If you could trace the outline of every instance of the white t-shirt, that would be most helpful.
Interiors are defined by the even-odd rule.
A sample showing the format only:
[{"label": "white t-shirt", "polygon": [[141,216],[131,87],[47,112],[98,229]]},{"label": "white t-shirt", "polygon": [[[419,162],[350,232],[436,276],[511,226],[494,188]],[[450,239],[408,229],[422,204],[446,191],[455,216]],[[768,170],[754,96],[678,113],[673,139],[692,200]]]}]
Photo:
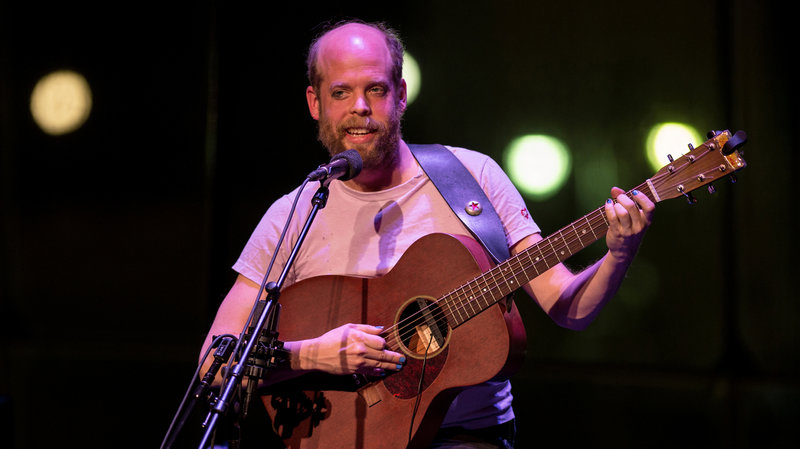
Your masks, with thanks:
[{"label": "white t-shirt", "polygon": [[[339,275],[365,277],[377,277],[389,272],[409,246],[423,236],[431,233],[470,234],[420,167],[415,177],[397,187],[377,192],[360,192],[349,188],[337,180],[330,183],[330,194],[326,207],[319,211],[285,281],[284,287],[311,277],[323,275]],[[529,213],[521,196],[497,163],[486,155],[462,148],[447,147],[461,161],[483,189],[502,221],[509,247],[539,230]],[[510,382],[486,382],[468,389],[458,395],[446,415],[443,426],[485,427],[508,421],[514,417],[511,403]],[[261,283],[299,187],[272,204],[254,231],[233,269],[257,284]],[[276,278],[283,268],[312,207],[311,200],[318,188],[318,182],[306,186],[298,202],[296,211],[276,259],[270,279]]]}]

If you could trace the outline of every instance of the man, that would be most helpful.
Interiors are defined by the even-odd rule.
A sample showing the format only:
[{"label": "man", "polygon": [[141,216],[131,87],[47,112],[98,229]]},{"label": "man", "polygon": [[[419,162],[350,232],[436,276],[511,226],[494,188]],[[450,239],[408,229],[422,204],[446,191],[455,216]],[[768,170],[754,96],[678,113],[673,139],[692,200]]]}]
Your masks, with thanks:
[{"label": "man", "polygon": [[[314,276],[332,274],[367,277],[387,274],[411,243],[428,233],[439,232],[464,235],[468,233],[419,166],[400,134],[400,119],[406,107],[406,85],[402,77],[402,46],[394,33],[380,24],[348,22],[328,30],[312,43],[308,58],[309,85],[306,94],[310,114],[319,124],[319,139],[332,155],[348,149],[357,149],[363,160],[363,171],[350,181],[332,181],[329,204],[319,214],[287,279],[288,285]],[[575,275],[560,263],[522,287],[557,324],[570,329],[584,329],[616,292],[651,220],[655,205],[644,195],[634,193],[633,200],[614,187],[604,210],[610,225],[606,238],[608,252],[600,261]],[[284,342],[290,353],[290,370],[278,374],[278,378],[313,371],[341,374],[385,375],[403,369],[405,355],[388,349],[380,328],[367,323],[349,323],[307,340]],[[510,388],[509,382],[486,382],[468,389],[458,396],[444,418],[436,448],[470,443],[476,447],[512,447],[514,435]],[[234,267],[240,274],[221,306],[204,345],[209,346],[212,334],[237,333],[243,328],[298,189],[275,202],[264,216]],[[520,196],[496,163],[480,153],[448,147],[476,178],[502,219],[511,254],[516,254],[542,239]],[[309,186],[300,195],[298,217],[305,217],[316,188]],[[271,276],[276,277],[287,258],[289,248],[281,247]],[[293,242],[304,220],[294,220],[285,240]]]}]

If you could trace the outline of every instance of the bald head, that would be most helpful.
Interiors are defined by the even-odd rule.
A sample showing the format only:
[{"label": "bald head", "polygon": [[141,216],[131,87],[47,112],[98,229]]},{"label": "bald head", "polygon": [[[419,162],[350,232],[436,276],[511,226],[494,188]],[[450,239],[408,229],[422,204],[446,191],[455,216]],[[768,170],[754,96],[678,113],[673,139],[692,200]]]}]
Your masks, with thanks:
[{"label": "bald head", "polygon": [[[319,35],[312,43],[309,49],[307,60],[307,72],[310,85],[318,92],[322,78],[322,66],[324,57],[330,57],[341,58],[367,51],[377,55],[383,51],[389,60],[390,76],[395,88],[399,86],[402,78],[403,46],[396,32],[385,25],[380,23],[367,23],[356,21],[351,21],[334,25]],[[378,48],[382,43],[383,49]]]}]

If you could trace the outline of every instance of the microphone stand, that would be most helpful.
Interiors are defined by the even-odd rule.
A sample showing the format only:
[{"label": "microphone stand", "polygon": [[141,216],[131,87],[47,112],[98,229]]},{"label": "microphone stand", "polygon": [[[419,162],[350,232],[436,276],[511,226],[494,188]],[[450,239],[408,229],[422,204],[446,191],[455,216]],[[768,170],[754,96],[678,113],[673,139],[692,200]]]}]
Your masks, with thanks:
[{"label": "microphone stand", "polygon": [[[273,344],[265,352],[273,363],[267,363],[267,369],[276,366],[275,359],[284,356],[283,343],[277,340],[277,324],[280,308],[279,300],[281,288],[305,238],[319,210],[326,206],[329,194],[328,186],[332,179],[328,179],[323,181],[311,201],[313,206],[277,282],[271,282],[267,283],[265,278],[257,297],[260,298],[261,290],[266,290],[268,294],[265,305],[252,331],[253,336],[263,336]],[[206,430],[198,449],[206,449],[211,441],[220,417],[226,414],[230,406],[234,394],[241,385],[243,372],[251,366],[249,362],[256,346],[262,342],[263,338],[249,338],[237,364],[229,371],[230,375],[223,386],[218,399],[210,411],[203,425]],[[247,390],[249,396],[255,387],[259,379],[264,377],[265,371],[262,367],[247,370],[249,379]],[[245,403],[244,408],[248,407]]]}]

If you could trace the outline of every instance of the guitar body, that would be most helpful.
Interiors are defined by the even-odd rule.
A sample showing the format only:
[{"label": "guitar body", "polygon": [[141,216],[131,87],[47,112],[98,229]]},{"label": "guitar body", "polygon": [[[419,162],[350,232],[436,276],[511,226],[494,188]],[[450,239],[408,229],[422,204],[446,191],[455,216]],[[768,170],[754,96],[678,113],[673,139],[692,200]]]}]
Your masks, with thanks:
[{"label": "guitar body", "polygon": [[287,288],[281,296],[282,310],[278,327],[281,340],[290,341],[313,338],[346,323],[362,323],[385,326],[387,342],[397,342],[398,346],[390,349],[404,353],[408,362],[402,370],[383,379],[313,373],[276,385],[263,399],[276,431],[289,448],[322,448],[339,447],[377,449],[427,446],[435,434],[453,398],[464,388],[489,380],[507,378],[519,367],[527,338],[517,310],[503,299],[454,328],[444,325],[425,327],[440,314],[417,321],[423,326],[406,326],[409,315],[418,316],[420,304],[430,304],[491,268],[491,261],[478,243],[467,237],[432,233],[415,242],[401,258],[393,269],[383,277],[370,279],[339,276],[324,276],[307,279]]}]

